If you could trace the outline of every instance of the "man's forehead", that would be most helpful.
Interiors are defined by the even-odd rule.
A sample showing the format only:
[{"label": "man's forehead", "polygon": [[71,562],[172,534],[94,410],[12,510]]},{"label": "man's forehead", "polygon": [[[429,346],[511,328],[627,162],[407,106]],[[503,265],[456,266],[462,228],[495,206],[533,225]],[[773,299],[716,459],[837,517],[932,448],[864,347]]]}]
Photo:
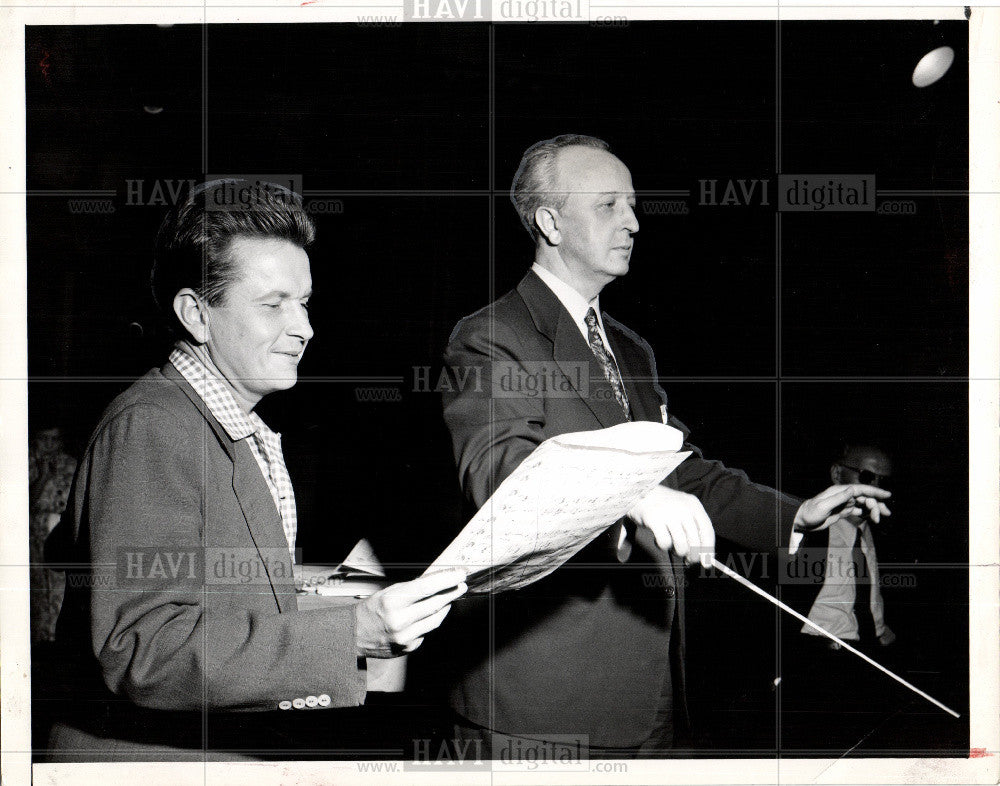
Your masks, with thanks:
[{"label": "man's forehead", "polygon": [[300,246],[281,238],[255,237],[238,236],[231,240],[227,252],[237,271],[236,280],[250,287],[271,287],[280,284],[297,288],[306,285],[310,282],[310,269],[308,255]]},{"label": "man's forehead", "polygon": [[577,145],[564,148],[558,151],[555,160],[557,190],[573,193],[631,192],[633,190],[630,172],[623,162],[612,154],[604,150]]},{"label": "man's forehead", "polygon": [[882,451],[876,448],[864,447],[850,449],[846,460],[861,469],[867,469],[875,472],[879,474],[888,474],[891,470],[891,461],[887,455]]}]

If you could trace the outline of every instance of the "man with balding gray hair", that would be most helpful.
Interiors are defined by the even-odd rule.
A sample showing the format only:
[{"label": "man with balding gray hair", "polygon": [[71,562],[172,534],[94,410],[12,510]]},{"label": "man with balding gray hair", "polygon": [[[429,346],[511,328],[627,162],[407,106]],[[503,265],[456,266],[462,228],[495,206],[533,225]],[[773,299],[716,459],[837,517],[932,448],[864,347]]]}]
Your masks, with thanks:
[{"label": "man with balding gray hair", "polygon": [[[669,749],[686,725],[683,622],[684,560],[711,557],[717,532],[758,552],[788,547],[793,530],[827,526],[848,510],[872,509],[877,518],[885,491],[858,484],[836,486],[805,502],[751,482],[744,473],[705,459],[697,447],[684,444],[693,454],[625,517],[554,573],[523,590],[498,595],[477,611],[470,600],[464,622],[472,642],[455,665],[451,704],[456,711],[455,738],[497,758],[518,750],[539,760],[564,745],[571,756],[574,740],[589,747],[590,758],[655,755]],[[598,296],[606,285],[628,272],[638,226],[631,173],[603,140],[583,135],[563,135],[534,144],[525,152],[512,184],[511,199],[534,244],[534,264],[515,290],[457,324],[445,352],[445,367],[457,375],[442,402],[462,486],[472,506],[481,507],[500,483],[544,440],[563,433],[607,428],[633,420],[661,421],[688,434],[688,429],[667,410],[667,397],[658,384],[653,350],[642,338],[601,310]],[[492,397],[493,375],[503,368],[565,379],[538,395]],[[481,385],[461,385],[458,376],[475,369]],[[576,384],[574,369],[584,368],[587,385]]]}]

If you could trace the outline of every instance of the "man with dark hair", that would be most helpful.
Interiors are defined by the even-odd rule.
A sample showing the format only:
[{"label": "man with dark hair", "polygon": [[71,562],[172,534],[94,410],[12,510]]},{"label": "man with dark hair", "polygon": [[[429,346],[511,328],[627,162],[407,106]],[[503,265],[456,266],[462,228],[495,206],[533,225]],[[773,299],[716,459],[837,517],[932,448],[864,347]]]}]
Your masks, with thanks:
[{"label": "man with dark hair", "polygon": [[[354,606],[299,611],[293,572],[297,523],[294,492],[282,455],[280,435],[270,430],[253,409],[263,397],[296,384],[298,363],[313,333],[307,310],[312,287],[307,251],[315,230],[297,195],[269,184],[215,181],[193,189],[165,220],[157,238],[153,287],[158,304],[179,334],[167,364],[153,369],[112,402],[100,420],[81,461],[68,508],[52,546],[59,562],[88,566],[70,573],[57,631],[69,668],[76,669],[74,690],[51,734],[49,757],[54,760],[195,760],[234,757],[296,745],[289,723],[301,710],[357,706],[365,701],[367,658],[388,658],[412,651],[442,620],[465,587],[459,571],[443,572],[386,588]],[[235,187],[243,198],[235,206],[223,198]]]},{"label": "man with dark hair", "polygon": [[[236,257],[232,254],[231,241],[238,237],[255,237],[286,241],[302,249],[308,248],[315,239],[315,225],[303,208],[298,195],[277,184],[263,183],[254,186],[236,179],[222,179],[194,186],[164,220],[156,236],[151,284],[154,299],[162,314],[181,336],[187,335],[173,308],[174,297],[180,289],[191,288],[212,307],[222,301],[226,289],[238,276]],[[253,201],[242,210],[240,198],[252,197]]]},{"label": "man with dark hair", "polygon": [[[498,595],[476,609],[471,600],[464,630],[469,642],[456,668],[451,700],[456,713],[455,737],[497,758],[526,755],[541,759],[551,746],[589,744],[591,758],[654,754],[672,747],[676,718],[686,724],[683,685],[683,557],[711,555],[716,531],[759,552],[788,546],[793,529],[827,526],[846,512],[883,512],[881,489],[858,484],[835,486],[805,503],[751,482],[743,473],[704,459],[696,446],[683,445],[694,454],[624,518],[553,574],[520,591]],[[515,290],[457,324],[445,353],[445,364],[456,376],[444,398],[444,418],[451,434],[461,484],[472,505],[481,507],[500,483],[544,440],[562,433],[607,428],[631,420],[659,421],[689,433],[668,411],[649,344],[600,310],[599,295],[606,284],[627,273],[638,224],[630,172],[601,139],[567,134],[532,146],[523,156],[510,196],[535,245],[534,265]],[[533,388],[543,395],[493,397],[493,371],[497,365],[559,382]],[[572,368],[589,368],[587,386],[577,386]],[[477,384],[463,384],[475,367]]]}]

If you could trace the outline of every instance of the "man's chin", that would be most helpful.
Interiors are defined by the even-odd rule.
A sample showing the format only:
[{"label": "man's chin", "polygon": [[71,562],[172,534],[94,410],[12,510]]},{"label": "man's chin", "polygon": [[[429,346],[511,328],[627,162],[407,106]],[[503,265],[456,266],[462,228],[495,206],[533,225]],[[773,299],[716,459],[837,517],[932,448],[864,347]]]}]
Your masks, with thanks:
[{"label": "man's chin", "polygon": [[617,277],[624,276],[629,272],[630,264],[630,258],[620,258],[611,260],[609,267],[609,273]]},{"label": "man's chin", "polygon": [[268,386],[268,393],[277,392],[290,389],[295,386],[298,380],[296,372],[291,375],[286,373],[279,376],[272,377],[267,380]]}]

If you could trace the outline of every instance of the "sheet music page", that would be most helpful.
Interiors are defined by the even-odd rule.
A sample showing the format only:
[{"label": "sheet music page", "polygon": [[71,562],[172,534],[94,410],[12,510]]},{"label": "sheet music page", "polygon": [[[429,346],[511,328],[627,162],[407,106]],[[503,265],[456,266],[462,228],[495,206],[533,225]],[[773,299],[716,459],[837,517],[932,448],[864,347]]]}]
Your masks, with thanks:
[{"label": "sheet music page", "polygon": [[690,453],[679,450],[684,441],[681,432],[667,425],[647,421],[626,423],[605,429],[559,435],[543,442],[504,482],[426,572],[458,565],[469,570],[469,590],[474,593],[497,592],[519,589],[551,573],[622,516],[678,466]]}]

